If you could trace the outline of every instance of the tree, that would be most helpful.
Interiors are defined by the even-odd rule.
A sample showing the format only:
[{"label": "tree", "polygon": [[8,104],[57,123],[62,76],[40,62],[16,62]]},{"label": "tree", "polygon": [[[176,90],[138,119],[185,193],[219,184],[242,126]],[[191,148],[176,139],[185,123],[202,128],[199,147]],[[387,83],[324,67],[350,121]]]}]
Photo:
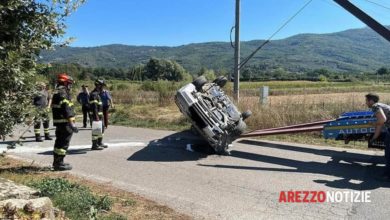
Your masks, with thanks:
[{"label": "tree", "polygon": [[144,65],[137,65],[137,66],[130,68],[126,73],[126,78],[133,81],[143,81],[144,79],[144,75],[143,75],[145,67]]},{"label": "tree", "polygon": [[52,0],[9,0],[0,2],[0,77],[1,81],[0,92],[0,135],[4,136],[12,131],[14,125],[25,121],[34,91],[35,77],[37,70],[36,62],[41,50],[52,48],[56,40],[63,36],[65,28],[65,18],[79,6],[84,1]]},{"label": "tree", "polygon": [[214,70],[205,68],[206,67],[202,67],[199,72],[198,75],[198,76],[202,76],[203,75],[207,80],[212,81],[216,78],[216,76]]},{"label": "tree", "polygon": [[243,80],[251,81],[253,76],[253,72],[251,68],[244,68],[241,75]]},{"label": "tree", "polygon": [[378,75],[386,75],[390,73],[390,70],[384,67],[382,67],[378,69],[377,72]]},{"label": "tree", "polygon": [[321,75],[318,76],[318,80],[322,82],[327,82],[328,81],[327,77],[321,74]]},{"label": "tree", "polygon": [[163,59],[161,59],[151,58],[146,65],[144,69],[146,79],[157,81],[158,80],[179,81],[187,80],[191,77],[181,65],[174,61]]}]

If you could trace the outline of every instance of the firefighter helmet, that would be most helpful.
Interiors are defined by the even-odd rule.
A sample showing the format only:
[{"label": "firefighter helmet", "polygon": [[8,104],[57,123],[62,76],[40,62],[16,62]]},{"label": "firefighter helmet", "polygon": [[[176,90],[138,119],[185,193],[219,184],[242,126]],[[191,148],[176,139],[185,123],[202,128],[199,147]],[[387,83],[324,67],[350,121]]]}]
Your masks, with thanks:
[{"label": "firefighter helmet", "polygon": [[66,86],[74,83],[74,82],[73,78],[65,73],[60,73],[62,74],[59,74],[57,78],[57,82],[58,84]]},{"label": "firefighter helmet", "polygon": [[105,81],[102,79],[97,79],[95,82],[96,87],[97,85],[104,86],[105,85]]}]

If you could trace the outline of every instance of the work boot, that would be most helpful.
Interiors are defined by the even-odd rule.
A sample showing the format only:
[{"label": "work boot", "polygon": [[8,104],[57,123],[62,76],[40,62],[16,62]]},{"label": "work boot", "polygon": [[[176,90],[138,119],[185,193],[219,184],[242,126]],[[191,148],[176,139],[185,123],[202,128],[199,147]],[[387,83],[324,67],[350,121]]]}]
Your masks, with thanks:
[{"label": "work boot", "polygon": [[53,168],[56,171],[62,171],[71,170],[72,168],[72,166],[68,163],[64,163],[63,158],[64,160],[64,156],[62,156],[54,155]]},{"label": "work boot", "polygon": [[98,140],[98,145],[104,148],[108,148],[108,145],[107,145],[103,143],[102,144],[102,140],[100,137]]},{"label": "work boot", "polygon": [[97,144],[99,143],[97,141],[93,141],[92,147],[91,150],[102,150],[105,148],[103,147]]},{"label": "work boot", "polygon": [[43,140],[40,135],[41,134],[37,134],[35,135],[36,141],[37,142],[43,142]]},{"label": "work boot", "polygon": [[47,132],[45,135],[45,140],[53,140]]},{"label": "work boot", "polygon": [[63,171],[72,170],[72,166],[70,164],[66,163],[59,163],[61,164],[57,164],[54,166],[53,167],[55,171]]}]

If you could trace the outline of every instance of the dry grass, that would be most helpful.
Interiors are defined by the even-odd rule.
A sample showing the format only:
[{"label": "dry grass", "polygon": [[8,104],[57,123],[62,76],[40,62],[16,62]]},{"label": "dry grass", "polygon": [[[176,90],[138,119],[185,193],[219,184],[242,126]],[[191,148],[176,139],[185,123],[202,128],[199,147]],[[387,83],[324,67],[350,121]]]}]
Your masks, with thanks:
[{"label": "dry grass", "polygon": [[[268,105],[259,105],[259,97],[242,97],[238,106],[241,110],[250,109],[253,113],[252,117],[248,120],[248,124],[251,129],[269,128],[294,124],[317,121],[327,119],[337,118],[341,113],[350,111],[367,110],[365,103],[364,92],[351,92],[347,93],[319,94],[298,95],[270,96]],[[390,94],[384,93],[378,93],[382,99],[383,102],[390,103]]]},{"label": "dry grass", "polygon": [[122,104],[118,105],[115,110],[111,115],[110,121],[114,124],[121,125],[136,127],[144,127],[160,129],[171,130],[183,130],[189,128],[189,123],[186,118],[182,115],[172,100],[167,106],[161,106],[158,104],[130,105],[126,105]]},{"label": "dry grass", "polygon": [[149,91],[125,90],[127,91],[113,91],[111,96],[115,97],[115,103],[125,104],[132,105],[136,105],[151,104],[156,103],[158,102],[158,98],[159,96],[157,92]]}]

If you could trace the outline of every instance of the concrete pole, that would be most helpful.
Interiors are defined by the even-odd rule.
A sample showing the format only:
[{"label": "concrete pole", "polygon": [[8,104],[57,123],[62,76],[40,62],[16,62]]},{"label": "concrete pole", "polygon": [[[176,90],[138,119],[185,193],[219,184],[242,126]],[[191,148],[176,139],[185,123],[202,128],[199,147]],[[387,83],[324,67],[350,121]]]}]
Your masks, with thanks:
[{"label": "concrete pole", "polygon": [[235,19],[235,44],[234,63],[234,98],[238,103],[239,101],[239,88],[240,70],[239,66],[240,60],[240,0],[236,0]]}]

